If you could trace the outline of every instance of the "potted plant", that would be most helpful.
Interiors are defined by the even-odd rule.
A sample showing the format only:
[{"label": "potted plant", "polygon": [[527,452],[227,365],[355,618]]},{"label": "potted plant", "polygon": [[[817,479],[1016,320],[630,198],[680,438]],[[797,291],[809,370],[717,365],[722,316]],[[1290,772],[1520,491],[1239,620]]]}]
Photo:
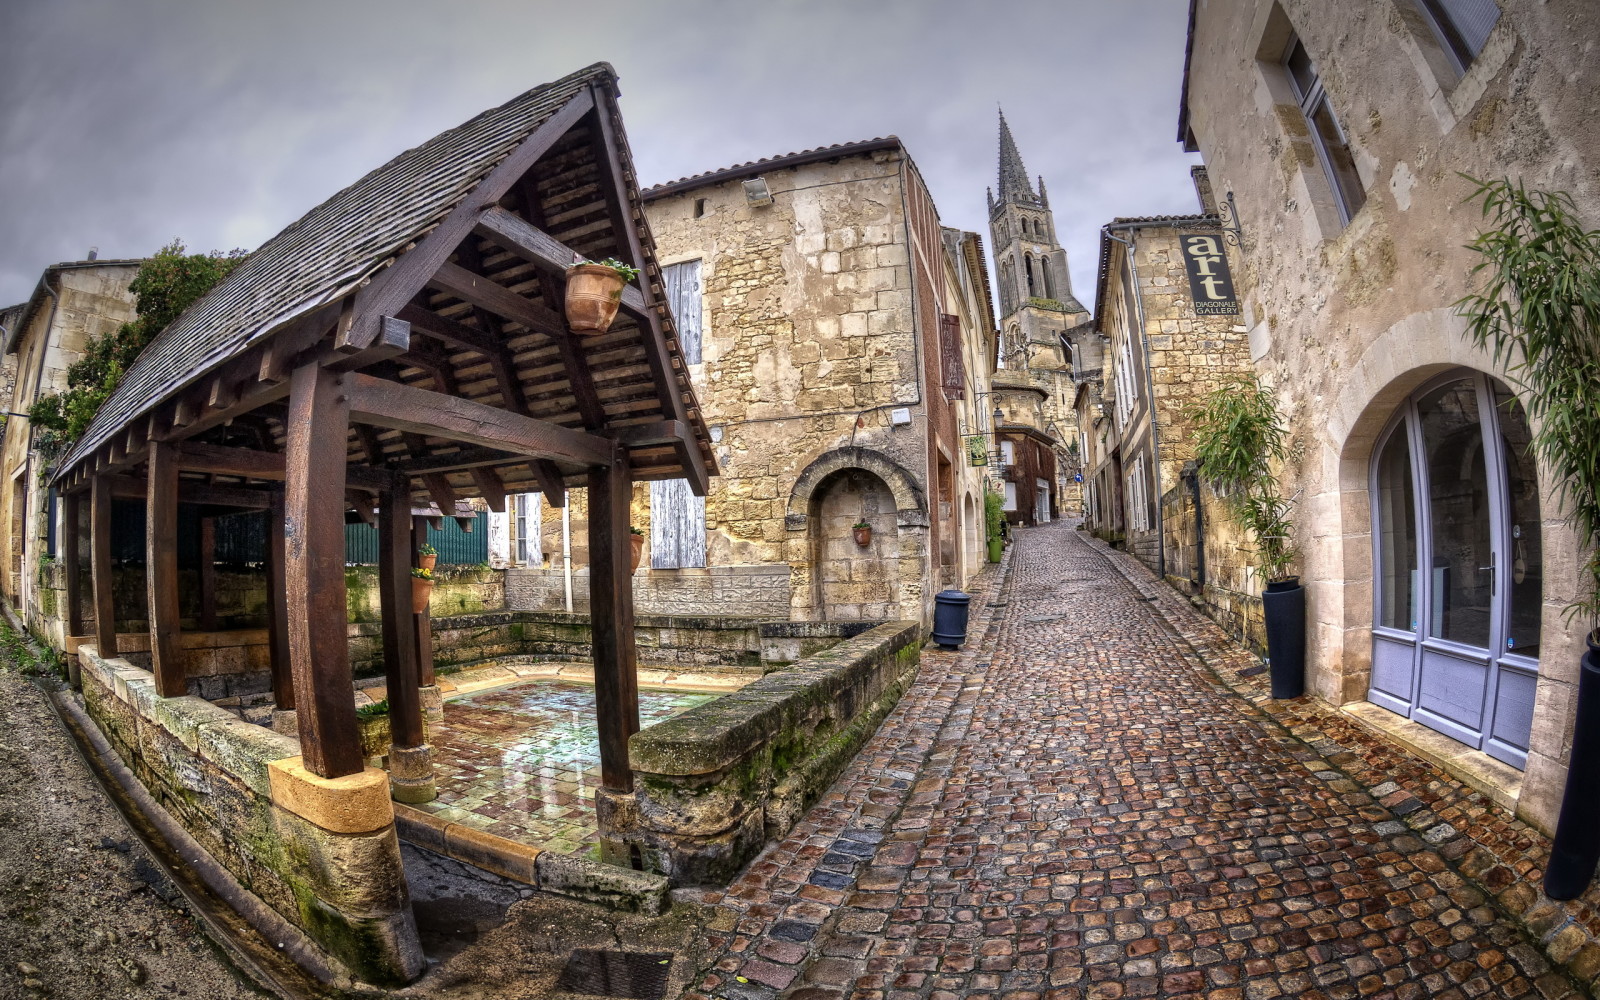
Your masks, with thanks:
[{"label": "potted plant", "polygon": [[1222,493],[1233,519],[1256,539],[1256,568],[1267,584],[1262,594],[1272,698],[1295,698],[1304,694],[1305,624],[1305,592],[1290,570],[1297,556],[1290,539],[1293,497],[1283,497],[1274,467],[1288,460],[1287,435],[1273,397],[1253,374],[1239,375],[1203,399],[1194,412],[1197,465]]},{"label": "potted plant", "polygon": [[641,563],[645,539],[643,532],[637,528],[630,526],[631,560],[631,570],[636,572]]},{"label": "potted plant", "polygon": [[986,489],[985,496],[985,510],[987,553],[988,561],[992,563],[1000,562],[1004,547],[1003,520],[1004,522],[1003,499],[1001,494]]},{"label": "potted plant", "polygon": [[418,556],[417,561],[418,567],[432,571],[436,566],[438,551],[430,544],[424,543],[418,549]]},{"label": "potted plant", "polygon": [[389,753],[392,742],[389,702],[385,699],[357,707],[356,711],[363,757],[367,759],[383,757]]},{"label": "potted plant", "polygon": [[1565,608],[1568,624],[1581,623],[1586,634],[1588,651],[1581,653],[1576,713],[1565,790],[1544,883],[1546,895],[1556,900],[1574,899],[1585,891],[1600,860],[1600,799],[1592,787],[1600,761],[1600,536],[1600,230],[1584,231],[1571,197],[1563,192],[1530,191],[1508,179],[1488,182],[1467,178],[1478,187],[1467,200],[1480,202],[1488,227],[1469,246],[1482,257],[1472,274],[1486,278],[1482,287],[1455,304],[1475,345],[1490,348],[1525,405],[1532,424],[1531,448],[1550,478],[1573,527],[1580,559],[1579,597]]},{"label": "potted plant", "polygon": [[865,547],[871,544],[872,529],[871,524],[865,520],[861,520],[852,525],[852,531],[855,542],[860,546]]},{"label": "potted plant", "polygon": [[568,325],[573,331],[595,334],[605,333],[613,321],[618,309],[624,286],[635,279],[640,270],[625,264],[613,257],[599,262],[586,262],[574,265],[566,271],[565,309]]},{"label": "potted plant", "polygon": [[434,583],[433,570],[419,566],[411,569],[412,582],[413,613],[420,614],[428,610],[431,593]]}]

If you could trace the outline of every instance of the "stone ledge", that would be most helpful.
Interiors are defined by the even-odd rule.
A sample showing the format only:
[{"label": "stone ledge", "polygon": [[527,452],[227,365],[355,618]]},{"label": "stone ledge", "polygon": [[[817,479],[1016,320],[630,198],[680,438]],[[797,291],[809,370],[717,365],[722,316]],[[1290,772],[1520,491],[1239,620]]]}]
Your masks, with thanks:
[{"label": "stone ledge", "polygon": [[659,875],[626,869],[581,857],[557,854],[453,822],[404,804],[394,805],[395,824],[402,839],[417,847],[544,891],[647,916],[659,916],[670,906],[667,880]]},{"label": "stone ledge", "polygon": [[370,766],[358,773],[336,778],[323,778],[306,769],[300,756],[267,762],[271,799],[274,804],[325,830],[336,833],[354,834],[376,832],[394,823],[387,772]]},{"label": "stone ledge", "polygon": [[1514,813],[1524,774],[1510,766],[1447,736],[1368,702],[1354,702],[1339,707],[1339,711],[1375,733],[1396,743],[1483,794],[1509,813]]}]

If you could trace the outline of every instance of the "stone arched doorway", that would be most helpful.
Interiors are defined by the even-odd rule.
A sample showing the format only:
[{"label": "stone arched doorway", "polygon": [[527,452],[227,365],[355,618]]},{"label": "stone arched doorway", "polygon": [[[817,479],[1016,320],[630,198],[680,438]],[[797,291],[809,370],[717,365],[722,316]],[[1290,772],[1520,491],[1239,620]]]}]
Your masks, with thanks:
[{"label": "stone arched doorway", "polygon": [[[904,468],[884,454],[867,448],[853,447],[833,450],[817,458],[798,476],[789,498],[785,523],[789,533],[788,552],[791,571],[791,607],[794,617],[802,620],[876,618],[921,620],[926,617],[928,561],[928,513],[923,491]],[[856,545],[850,528],[861,519],[872,525],[872,541],[866,546]]]},{"label": "stone arched doorway", "polygon": [[968,491],[963,502],[963,588],[981,568],[984,560],[983,519],[981,508],[974,495]]},{"label": "stone arched doorway", "polygon": [[[818,612],[821,620],[858,620],[891,619],[899,616],[901,588],[898,554],[899,543],[894,497],[882,479],[865,469],[849,468],[830,474],[812,495],[808,519],[808,537]],[[853,529],[862,523],[870,527],[870,540],[864,545],[857,543]]]}]

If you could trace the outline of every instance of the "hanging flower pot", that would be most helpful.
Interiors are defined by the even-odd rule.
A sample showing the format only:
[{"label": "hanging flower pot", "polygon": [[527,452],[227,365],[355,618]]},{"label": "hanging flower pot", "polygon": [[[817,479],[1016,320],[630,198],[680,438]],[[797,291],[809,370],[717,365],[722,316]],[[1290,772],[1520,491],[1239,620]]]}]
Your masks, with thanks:
[{"label": "hanging flower pot", "polygon": [[432,546],[428,544],[423,544],[418,551],[418,557],[417,561],[418,567],[432,571],[436,567],[437,557],[437,550]]},{"label": "hanging flower pot", "polygon": [[645,539],[643,533],[635,528],[630,528],[631,558],[631,570],[636,572],[641,563]]},{"label": "hanging flower pot", "polygon": [[871,544],[872,530],[871,524],[865,521],[860,521],[852,526],[852,530],[855,542],[860,546],[865,547]]},{"label": "hanging flower pot", "polygon": [[608,330],[618,310],[624,286],[638,275],[639,271],[613,258],[597,263],[588,262],[572,266],[566,273],[565,311],[569,327],[572,331],[598,335]]},{"label": "hanging flower pot", "polygon": [[412,569],[412,586],[413,614],[422,614],[428,610],[431,593],[434,583],[431,569],[417,567]]}]

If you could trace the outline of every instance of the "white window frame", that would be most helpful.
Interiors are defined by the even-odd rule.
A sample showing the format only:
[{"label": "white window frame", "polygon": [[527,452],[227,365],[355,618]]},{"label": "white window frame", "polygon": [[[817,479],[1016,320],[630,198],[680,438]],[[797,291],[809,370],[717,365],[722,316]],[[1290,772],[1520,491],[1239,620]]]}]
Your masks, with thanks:
[{"label": "white window frame", "polygon": [[[1310,137],[1342,225],[1348,226],[1354,216],[1366,202],[1365,185],[1355,164],[1354,154],[1349,144],[1348,134],[1328,99],[1319,69],[1298,34],[1291,34],[1283,56],[1283,65],[1291,90],[1295,94]],[[1296,48],[1304,52],[1311,79],[1303,86],[1289,66]],[[1317,125],[1317,116],[1325,112],[1339,142],[1339,149],[1331,148]],[[1354,180],[1353,189],[1347,189],[1334,162],[1340,154],[1349,164],[1349,172]]]},{"label": "white window frame", "polygon": [[511,523],[512,543],[514,562],[517,566],[530,567],[542,565],[542,495],[537,493],[523,493],[512,496]]}]

